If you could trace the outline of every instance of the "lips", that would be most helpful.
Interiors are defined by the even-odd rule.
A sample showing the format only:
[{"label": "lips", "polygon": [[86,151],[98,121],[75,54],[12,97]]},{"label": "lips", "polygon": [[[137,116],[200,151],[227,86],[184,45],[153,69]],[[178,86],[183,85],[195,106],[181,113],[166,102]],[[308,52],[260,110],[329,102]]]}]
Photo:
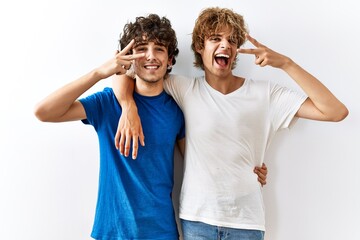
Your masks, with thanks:
[{"label": "lips", "polygon": [[225,54],[218,54],[216,55],[215,56],[215,60],[217,64],[223,67],[226,67],[228,65],[229,59],[230,58],[229,55]]}]

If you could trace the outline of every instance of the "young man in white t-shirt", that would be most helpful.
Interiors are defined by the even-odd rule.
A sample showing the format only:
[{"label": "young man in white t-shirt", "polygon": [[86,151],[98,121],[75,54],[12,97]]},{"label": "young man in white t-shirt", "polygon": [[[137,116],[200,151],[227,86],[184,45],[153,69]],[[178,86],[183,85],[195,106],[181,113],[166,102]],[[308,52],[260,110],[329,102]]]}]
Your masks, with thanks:
[{"label": "young man in white t-shirt", "polygon": [[[179,215],[181,219],[184,239],[230,239],[263,240],[265,231],[265,219],[261,188],[252,172],[253,168],[263,163],[266,150],[275,134],[281,129],[289,128],[296,118],[302,118],[323,121],[341,121],[347,116],[348,110],[321,82],[298,65],[291,59],[268,48],[249,36],[242,16],[228,9],[220,8],[208,8],[201,12],[195,24],[193,32],[192,48],[195,55],[194,65],[204,70],[205,76],[193,79],[171,75],[164,83],[164,88],[176,101],[184,113],[186,125],[185,170],[180,199]],[[261,67],[270,66],[284,70],[302,89],[306,95],[291,90],[268,81],[256,81],[232,75],[238,53],[255,55],[255,63]],[[130,126],[126,126],[121,122],[116,140],[117,145],[128,150],[130,137],[136,143],[139,135],[142,144],[143,138],[138,117],[129,112],[125,117]],[[115,91],[124,92],[125,83],[117,80],[114,85]],[[129,104],[136,114],[136,108],[126,96],[119,100],[124,105]],[[254,45],[254,49],[239,49],[247,39]]]}]

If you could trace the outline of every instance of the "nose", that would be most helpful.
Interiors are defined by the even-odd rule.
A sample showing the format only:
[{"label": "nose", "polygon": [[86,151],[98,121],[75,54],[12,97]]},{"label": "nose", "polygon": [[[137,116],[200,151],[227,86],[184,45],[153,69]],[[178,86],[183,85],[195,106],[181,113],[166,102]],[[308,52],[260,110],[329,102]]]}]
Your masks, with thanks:
[{"label": "nose", "polygon": [[230,48],[230,44],[228,40],[224,39],[223,39],[220,44],[220,47],[223,49],[229,49]]},{"label": "nose", "polygon": [[146,51],[146,58],[147,60],[151,60],[155,59],[155,53],[154,49],[150,48]]}]

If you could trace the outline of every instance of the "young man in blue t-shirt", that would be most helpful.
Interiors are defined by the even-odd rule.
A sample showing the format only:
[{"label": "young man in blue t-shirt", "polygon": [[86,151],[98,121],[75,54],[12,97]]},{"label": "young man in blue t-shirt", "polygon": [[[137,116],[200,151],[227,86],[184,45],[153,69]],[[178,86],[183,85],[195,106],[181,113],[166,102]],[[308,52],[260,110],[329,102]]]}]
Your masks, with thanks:
[{"label": "young man in blue t-shirt", "polygon": [[[175,102],[163,89],[164,76],[170,71],[178,52],[176,35],[168,19],[152,14],[146,17],[138,17],[135,22],[126,24],[120,42],[123,49],[107,62],[76,80],[55,91],[39,103],[35,109],[35,114],[38,119],[45,122],[60,122],[80,120],[93,126],[98,135],[100,151],[100,168],[98,197],[94,224],[91,236],[95,239],[178,239],[178,235],[171,195],[173,187],[173,160],[175,143],[178,142],[182,152],[184,144],[184,119],[181,111]],[[118,120],[122,112],[121,108],[112,89],[108,88],[82,99],[78,99],[82,94],[98,82],[115,74],[125,74],[132,64],[137,75],[134,96],[138,112],[143,120],[143,129],[147,137],[147,145],[139,150],[139,156],[135,161],[128,157],[120,154],[114,145],[114,137],[116,132]]]}]

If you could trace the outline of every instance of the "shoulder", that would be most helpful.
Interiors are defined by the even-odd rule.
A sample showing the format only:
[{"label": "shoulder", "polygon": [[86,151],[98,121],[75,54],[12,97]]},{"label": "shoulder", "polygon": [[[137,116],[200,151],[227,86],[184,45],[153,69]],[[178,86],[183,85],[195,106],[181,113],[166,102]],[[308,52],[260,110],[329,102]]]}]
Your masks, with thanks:
[{"label": "shoulder", "polygon": [[187,83],[192,82],[196,79],[188,77],[181,75],[179,75],[169,74],[167,78],[165,80],[166,83],[170,83],[183,84],[189,84]]},{"label": "shoulder", "polygon": [[268,91],[270,88],[269,81],[253,79],[254,78],[245,78],[243,81],[241,88],[241,89],[245,90],[258,91]]},{"label": "shoulder", "polygon": [[[169,74],[169,76],[165,79],[164,83],[164,87],[165,91],[169,93],[172,96],[177,95],[181,96],[185,94],[190,87],[194,84],[195,80],[192,78],[187,77],[179,75],[175,75]],[[180,99],[176,99],[174,100],[178,100]]]},{"label": "shoulder", "polygon": [[247,84],[252,85],[265,86],[269,86],[270,82],[271,81],[259,79],[247,78],[246,77],[245,81]]},{"label": "shoulder", "polygon": [[99,91],[92,94],[86,97],[80,99],[80,102],[84,104],[84,103],[93,104],[98,104],[106,103],[112,101],[115,97],[114,93],[112,89],[113,88],[106,87],[101,91]]}]

